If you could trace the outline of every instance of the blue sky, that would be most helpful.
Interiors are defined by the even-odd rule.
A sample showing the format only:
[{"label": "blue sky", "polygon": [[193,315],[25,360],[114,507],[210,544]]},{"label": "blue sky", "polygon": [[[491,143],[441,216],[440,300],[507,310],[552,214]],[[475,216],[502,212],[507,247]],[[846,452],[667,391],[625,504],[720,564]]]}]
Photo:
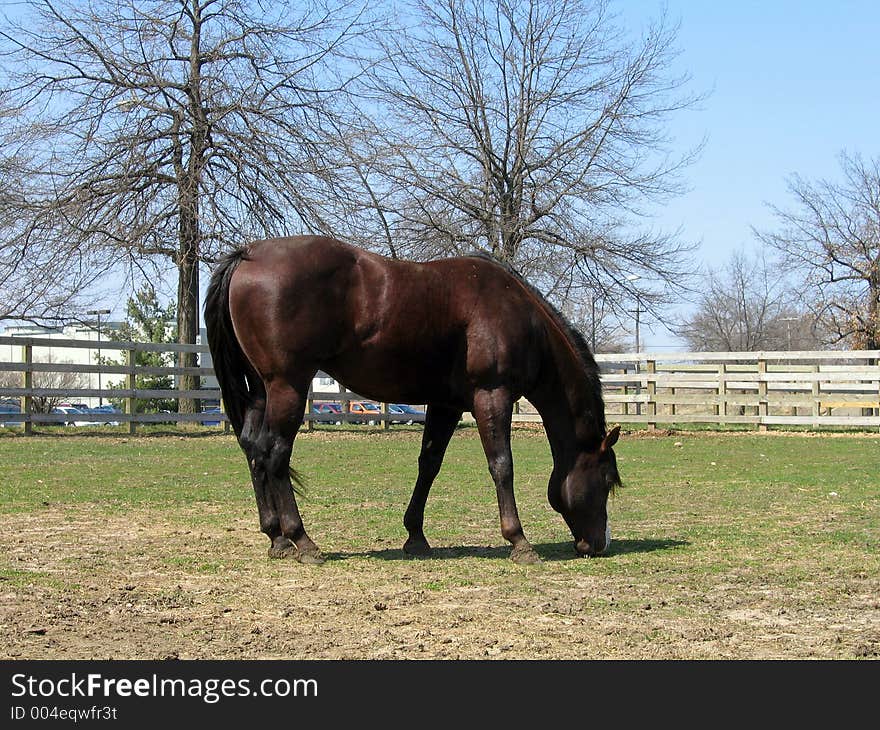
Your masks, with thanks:
[{"label": "blue sky", "polygon": [[[786,178],[796,172],[808,179],[839,178],[838,155],[843,148],[868,158],[880,156],[880,56],[877,52],[880,35],[880,1],[796,2],[789,0],[718,2],[690,0],[667,0],[668,17],[680,21],[678,68],[691,73],[693,90],[711,92],[699,109],[676,116],[670,130],[681,150],[708,138],[700,159],[683,174],[691,191],[658,211],[657,224],[670,230],[681,226],[685,238],[700,243],[700,258],[709,265],[720,266],[732,250],[743,245],[750,251],[757,247],[750,228],[772,228],[775,222],[765,203],[787,206]],[[624,22],[638,28],[663,8],[656,0],[620,0],[617,4]],[[674,347],[675,339],[658,329],[645,335],[645,349]]]}]

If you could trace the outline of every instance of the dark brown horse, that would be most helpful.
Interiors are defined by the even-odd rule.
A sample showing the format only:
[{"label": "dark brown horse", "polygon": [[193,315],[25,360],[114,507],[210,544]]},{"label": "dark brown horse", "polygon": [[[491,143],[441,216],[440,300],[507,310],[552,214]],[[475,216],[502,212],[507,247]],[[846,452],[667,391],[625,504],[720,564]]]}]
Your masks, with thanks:
[{"label": "dark brown horse", "polygon": [[547,487],[550,505],[565,518],[579,555],[592,556],[605,550],[610,540],[606,509],[607,497],[619,480],[613,449],[620,427],[607,432],[598,368],[582,337],[568,325],[560,313],[516,273],[486,256],[471,256],[420,263],[391,260],[326,237],[306,236],[257,242],[226,257],[215,268],[207,294],[205,317],[209,343],[228,416],[250,467],[262,530],[271,540],[270,557],[294,555],[303,562],[321,562],[320,552],[305,530],[297,506],[290,465],[293,441],[303,420],[309,386],[319,368],[355,392],[378,401],[427,404],[417,481],[403,521],[409,535],[403,548],[410,554],[429,554],[430,548],[422,530],[425,504],[450,439],[465,410],[473,412],[497,492],[502,534],[513,546],[511,557],[518,562],[534,562],[539,559],[524,535],[514,498],[510,429],[514,402],[524,395],[541,413],[555,464]]}]

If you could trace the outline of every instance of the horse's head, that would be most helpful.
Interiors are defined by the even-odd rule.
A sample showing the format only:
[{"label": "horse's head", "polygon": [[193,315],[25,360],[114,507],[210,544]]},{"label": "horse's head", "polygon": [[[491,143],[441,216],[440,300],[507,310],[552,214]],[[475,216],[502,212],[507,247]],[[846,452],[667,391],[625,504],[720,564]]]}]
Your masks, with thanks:
[{"label": "horse's head", "polygon": [[577,453],[568,473],[552,479],[548,491],[550,505],[563,516],[574,538],[575,548],[579,555],[592,557],[605,551],[611,543],[610,525],[607,516],[607,500],[610,493],[620,482],[615,456],[612,448],[619,438],[620,426],[616,426],[604,436],[599,448],[594,451],[582,451]]}]

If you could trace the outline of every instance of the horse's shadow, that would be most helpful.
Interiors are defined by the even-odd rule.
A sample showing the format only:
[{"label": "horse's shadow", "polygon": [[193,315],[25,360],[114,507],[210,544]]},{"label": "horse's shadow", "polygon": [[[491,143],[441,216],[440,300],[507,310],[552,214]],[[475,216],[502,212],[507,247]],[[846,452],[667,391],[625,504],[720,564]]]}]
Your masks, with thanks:
[{"label": "horse's shadow", "polygon": [[[409,555],[401,549],[381,549],[356,552],[344,552],[326,553],[327,557],[332,560],[343,560],[355,558],[369,558],[389,561],[426,559],[431,560],[446,560],[468,558],[495,559],[504,559],[509,557],[511,547],[506,545],[488,546],[463,545],[450,547],[433,547],[430,556],[419,558]],[[599,558],[609,558],[632,553],[646,553],[689,545],[687,541],[672,539],[622,539],[613,541],[608,551]],[[573,560],[581,559],[575,552],[571,540],[560,542],[533,543],[533,548],[545,562]]]}]

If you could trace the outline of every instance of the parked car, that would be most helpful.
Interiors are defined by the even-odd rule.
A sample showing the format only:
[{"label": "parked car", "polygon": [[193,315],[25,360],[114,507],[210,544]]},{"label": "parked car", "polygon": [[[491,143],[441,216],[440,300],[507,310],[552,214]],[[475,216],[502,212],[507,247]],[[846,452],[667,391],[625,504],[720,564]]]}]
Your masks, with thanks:
[{"label": "parked car", "polygon": [[[118,414],[123,412],[120,409],[112,405],[107,404],[95,407],[89,409],[88,412],[98,414]],[[108,420],[103,422],[103,425],[119,426],[119,420]]]},{"label": "parked car", "polygon": [[78,420],[76,416],[83,415],[87,412],[75,407],[63,405],[59,405],[50,411],[51,414],[64,414],[70,417],[70,420],[64,420],[60,421],[61,424],[69,426],[83,426],[98,425],[98,421],[82,420]]},{"label": "parked car", "polygon": [[69,403],[66,402],[58,404],[58,408],[73,408],[85,413],[90,411],[89,406],[83,403]]},{"label": "parked car", "polygon": [[317,402],[313,404],[312,413],[341,413],[342,411],[341,404],[336,402]]},{"label": "parked car", "polygon": [[368,419],[364,421],[356,421],[360,423],[366,422],[369,425],[376,425],[382,417],[381,409],[380,405],[374,402],[366,401],[352,401],[350,404],[350,413],[357,414],[375,416],[375,418]]},{"label": "parked car", "polygon": [[340,403],[334,402],[318,402],[313,403],[312,410],[313,415],[323,416],[315,420],[318,422],[331,422],[337,425],[341,424],[341,419],[334,419],[333,416],[342,413],[342,408]]},{"label": "parked car", "polygon": [[[211,427],[221,426],[222,421],[218,419],[219,420],[210,420],[200,421],[201,425]],[[203,414],[217,414],[221,413],[220,407],[214,407],[212,408],[207,408],[202,411]]]},{"label": "parked car", "polygon": [[[0,404],[0,414],[21,414],[22,412],[19,404],[14,401],[2,401]],[[0,427],[13,426],[18,426],[23,425],[23,421],[7,420],[0,420]]]},{"label": "parked car", "polygon": [[401,423],[411,425],[416,422],[424,422],[425,412],[407,404],[389,404],[389,413],[398,416],[404,416],[401,418],[392,418],[391,423]]}]

